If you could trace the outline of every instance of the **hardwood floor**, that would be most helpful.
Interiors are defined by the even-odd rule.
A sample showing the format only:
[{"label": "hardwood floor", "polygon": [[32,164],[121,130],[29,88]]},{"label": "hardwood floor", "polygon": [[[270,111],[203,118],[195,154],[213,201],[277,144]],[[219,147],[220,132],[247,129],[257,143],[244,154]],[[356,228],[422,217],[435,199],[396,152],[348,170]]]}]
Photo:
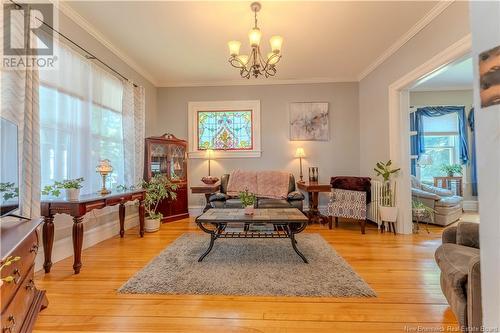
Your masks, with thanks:
[{"label": "hardwood floor", "polygon": [[424,328],[457,328],[456,321],[439,288],[439,271],[434,261],[434,250],[439,246],[442,227],[430,227],[429,235],[423,227],[418,235],[406,235],[380,234],[374,226],[368,225],[366,235],[361,235],[357,224],[341,221],[339,229],[329,230],[326,226],[312,225],[305,232],[319,232],[378,294],[378,298],[322,298],[168,295],[123,295],[115,293],[118,288],[174,240],[185,232],[197,232],[196,226],[189,218],[181,221],[162,225],[161,232],[146,234],[143,239],[138,238],[136,228],[128,230],[124,239],[120,239],[118,235],[83,251],[83,267],[80,275],[73,275],[72,257],[55,264],[50,274],[45,274],[41,271],[36,274],[38,287],[47,291],[50,306],[41,313],[35,327],[36,332],[263,332],[409,332]]}]

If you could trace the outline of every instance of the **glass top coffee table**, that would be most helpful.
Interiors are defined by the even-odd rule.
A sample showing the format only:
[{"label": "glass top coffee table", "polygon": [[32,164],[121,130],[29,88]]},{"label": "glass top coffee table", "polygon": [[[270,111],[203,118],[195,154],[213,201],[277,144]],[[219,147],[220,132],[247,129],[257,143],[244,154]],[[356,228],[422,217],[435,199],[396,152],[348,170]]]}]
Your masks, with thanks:
[{"label": "glass top coffee table", "polygon": [[301,211],[296,208],[255,209],[253,215],[245,215],[244,209],[224,209],[212,208],[196,218],[196,222],[199,228],[210,235],[210,243],[208,249],[202,254],[198,260],[200,262],[209,254],[213,247],[215,240],[219,238],[239,238],[243,239],[248,238],[290,238],[292,247],[305,263],[309,263],[304,255],[298,250],[295,235],[303,231],[306,227],[308,223],[308,219]]}]

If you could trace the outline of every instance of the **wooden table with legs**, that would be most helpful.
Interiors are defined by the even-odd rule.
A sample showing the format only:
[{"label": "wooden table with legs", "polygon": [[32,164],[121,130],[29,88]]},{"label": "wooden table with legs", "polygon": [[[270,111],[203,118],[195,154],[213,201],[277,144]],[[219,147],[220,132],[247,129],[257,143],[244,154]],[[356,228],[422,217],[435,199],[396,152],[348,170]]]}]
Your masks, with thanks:
[{"label": "wooden table with legs", "polygon": [[204,212],[211,208],[209,200],[210,196],[220,190],[220,182],[218,182],[214,184],[201,184],[193,186],[190,187],[193,194],[204,194],[205,196],[206,204],[203,211]]},{"label": "wooden table with legs", "polygon": [[139,200],[139,205],[140,237],[144,237],[144,208],[145,190],[136,190],[117,192],[105,195],[94,193],[80,196],[79,200],[71,201],[59,198],[42,198],[41,203],[41,214],[44,218],[43,229],[44,263],[44,267],[46,274],[50,272],[52,264],[51,259],[54,236],[54,214],[67,214],[73,217],[73,229],[72,236],[73,240],[74,260],[73,268],[75,275],[79,273],[82,265],[81,256],[83,241],[83,218],[85,214],[95,209],[100,209],[109,206],[119,205],[120,237],[124,238],[125,202]]},{"label": "wooden table with legs", "polygon": [[296,186],[301,190],[307,192],[308,195],[309,209],[306,213],[311,223],[315,222],[322,223],[328,223],[328,217],[322,214],[321,213],[318,208],[319,202],[319,193],[329,193],[331,190],[331,184],[323,184],[316,182],[311,182],[299,181]]}]

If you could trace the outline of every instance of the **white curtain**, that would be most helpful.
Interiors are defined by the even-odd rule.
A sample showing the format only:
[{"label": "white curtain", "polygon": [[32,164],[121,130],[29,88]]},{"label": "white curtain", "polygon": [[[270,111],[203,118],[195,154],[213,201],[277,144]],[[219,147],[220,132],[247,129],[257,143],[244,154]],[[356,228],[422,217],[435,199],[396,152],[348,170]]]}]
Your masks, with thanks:
[{"label": "white curtain", "polygon": [[143,177],[144,156],[145,116],[145,92],[143,87],[136,87],[128,81],[123,81],[123,134],[124,154],[125,166],[124,164],[125,178],[125,183],[127,186],[139,184]]},{"label": "white curtain", "polygon": [[[40,165],[39,114],[38,97],[39,73],[36,67],[26,68],[19,67],[15,69],[2,69],[1,104],[1,116],[17,125],[18,129],[19,167],[20,165],[19,180],[20,214],[26,217],[35,218],[40,215]],[[23,38],[23,36],[30,36],[28,27],[24,27],[21,17],[13,18],[13,24],[10,29],[17,29],[17,33],[10,33],[15,38]],[[25,38],[25,47],[36,46],[36,38]],[[22,53],[17,56],[27,58]]]},{"label": "white curtain", "polygon": [[102,185],[100,175],[94,170],[100,160],[109,159],[115,171],[108,177],[107,187],[124,184],[124,151],[122,131],[122,107],[123,87],[121,81],[64,44],[55,44],[55,50],[58,57],[57,70],[40,72],[41,154],[41,175],[42,186],[48,185],[57,180],[70,179],[84,177],[82,194],[97,192]]}]

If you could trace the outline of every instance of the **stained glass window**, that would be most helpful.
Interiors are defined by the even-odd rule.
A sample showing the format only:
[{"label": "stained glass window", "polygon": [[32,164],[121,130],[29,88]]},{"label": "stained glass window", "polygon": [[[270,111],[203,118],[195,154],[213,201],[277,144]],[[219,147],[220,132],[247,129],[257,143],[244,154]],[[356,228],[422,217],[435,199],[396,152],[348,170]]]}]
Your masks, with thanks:
[{"label": "stained glass window", "polygon": [[253,150],[252,125],[252,111],[246,110],[244,111],[198,111],[197,115],[198,133],[198,150],[212,149],[215,150]]}]

